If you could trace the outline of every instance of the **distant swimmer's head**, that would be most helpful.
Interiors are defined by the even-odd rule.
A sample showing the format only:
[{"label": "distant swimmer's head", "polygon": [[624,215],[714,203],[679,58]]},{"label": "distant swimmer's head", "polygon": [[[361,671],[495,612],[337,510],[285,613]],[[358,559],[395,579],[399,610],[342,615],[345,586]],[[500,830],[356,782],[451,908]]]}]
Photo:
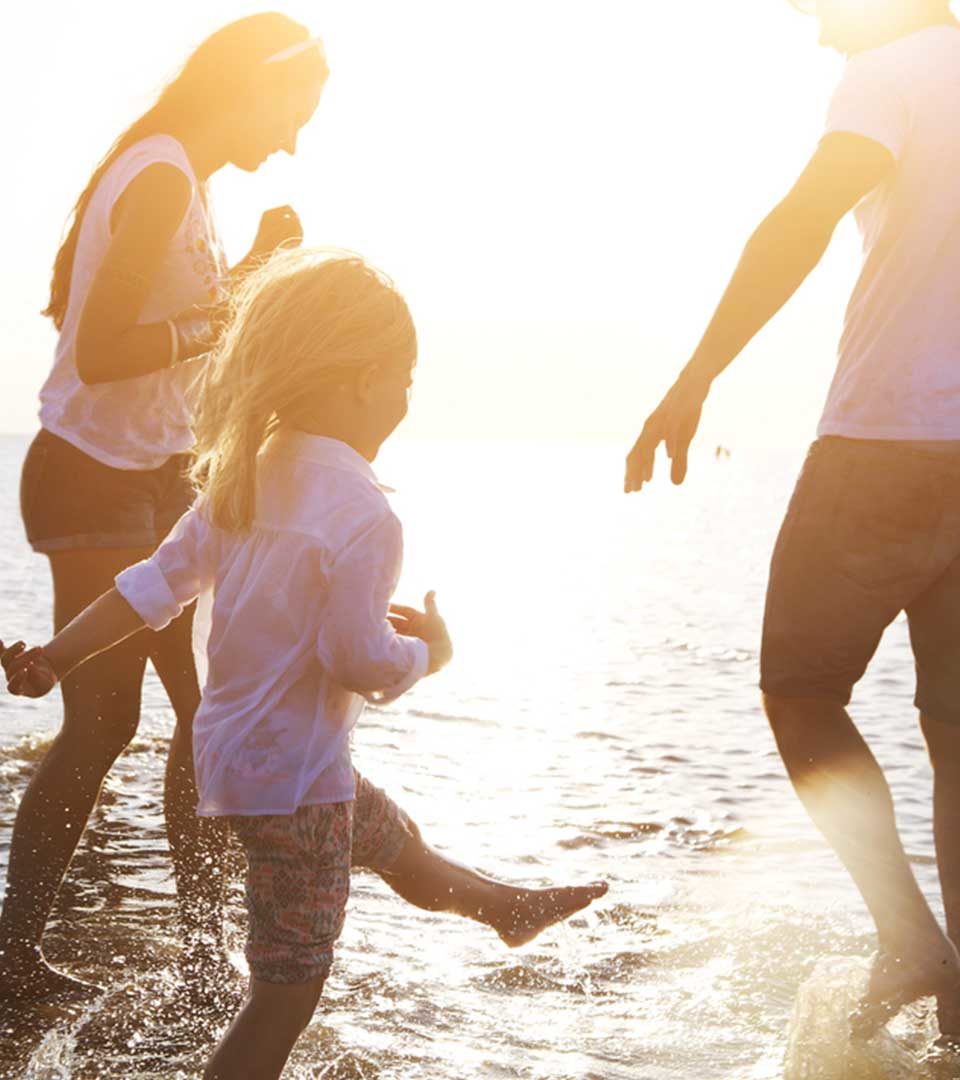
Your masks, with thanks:
[{"label": "distant swimmer's head", "polygon": [[820,43],[845,55],[850,55],[880,46],[930,24],[952,22],[950,0],[790,0],[794,7],[806,14],[815,16],[819,23]]},{"label": "distant swimmer's head", "polygon": [[268,12],[239,19],[219,29],[198,46],[157,103],[180,115],[187,126],[191,115],[204,126],[214,124],[225,140],[224,150],[229,160],[239,168],[252,172],[276,151],[295,152],[298,133],[314,114],[329,73],[322,42],[299,23],[280,13]]},{"label": "distant swimmer's head", "polygon": [[340,439],[372,461],[381,445],[406,416],[417,353],[417,336],[407,304],[391,280],[360,257],[348,252],[297,249],[278,254],[247,279],[235,295],[233,319],[212,356],[196,416],[196,445],[193,475],[211,520],[222,528],[240,532],[251,524],[255,510],[256,457],[271,434],[281,427]]}]

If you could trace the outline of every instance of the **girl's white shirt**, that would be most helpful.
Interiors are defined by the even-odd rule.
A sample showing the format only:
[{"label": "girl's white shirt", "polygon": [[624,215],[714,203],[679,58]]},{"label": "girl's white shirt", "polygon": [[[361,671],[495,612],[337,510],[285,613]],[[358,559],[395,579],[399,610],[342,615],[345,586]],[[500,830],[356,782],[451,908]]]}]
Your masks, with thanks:
[{"label": "girl's white shirt", "polygon": [[150,627],[161,630],[193,600],[212,591],[205,686],[194,724],[194,749],[201,816],[290,814],[303,805],[347,801],[355,795],[348,737],[367,700],[382,703],[395,699],[427,673],[428,651],[424,642],[396,634],[386,615],[402,566],[402,529],[368,463],[346,443],[290,430],[274,435],[258,461],[256,517],[250,531],[240,534],[213,528],[197,505],[186,513],[152,557],[121,572],[115,586]]},{"label": "girl's white shirt", "polygon": [[226,271],[225,256],[206,200],[204,186],[197,179],[183,147],[173,136],[158,134],[141,140],[119,155],[102,177],[83,214],[72,271],[68,304],[50,375],[41,391],[40,424],[105,465],[133,471],[160,468],[170,457],[192,447],[192,397],[205,361],[199,357],[143,376],[87,386],[78,376],[75,355],[77,326],[89,290],[111,242],[111,216],[116,203],[133,179],[150,166],[161,162],[178,168],[190,181],[192,193],[189,206],[159,268],[138,321],[139,325],[171,319],[193,305],[209,305],[217,300]]}]

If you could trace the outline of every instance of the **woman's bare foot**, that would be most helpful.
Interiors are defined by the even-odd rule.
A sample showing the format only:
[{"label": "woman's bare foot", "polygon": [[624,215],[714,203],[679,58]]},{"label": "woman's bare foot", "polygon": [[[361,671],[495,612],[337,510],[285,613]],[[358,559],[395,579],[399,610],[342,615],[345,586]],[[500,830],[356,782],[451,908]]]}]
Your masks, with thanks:
[{"label": "woman's bare foot", "polygon": [[509,947],[515,948],[530,942],[544,930],[585,908],[608,891],[607,883],[600,882],[581,887],[557,887],[534,889],[507,889],[496,910],[488,912],[485,919]]},{"label": "woman's bare foot", "polygon": [[103,992],[101,987],[75,978],[55,969],[47,963],[39,949],[11,958],[3,955],[0,970],[0,1000],[15,1003],[29,1003],[56,1000],[74,1000],[97,995]]},{"label": "woman's bare foot", "polygon": [[939,1002],[960,1004],[960,956],[945,935],[897,952],[881,950],[875,958],[866,995],[851,1017],[851,1031],[855,1038],[868,1039],[905,1006],[923,997],[936,996]]}]

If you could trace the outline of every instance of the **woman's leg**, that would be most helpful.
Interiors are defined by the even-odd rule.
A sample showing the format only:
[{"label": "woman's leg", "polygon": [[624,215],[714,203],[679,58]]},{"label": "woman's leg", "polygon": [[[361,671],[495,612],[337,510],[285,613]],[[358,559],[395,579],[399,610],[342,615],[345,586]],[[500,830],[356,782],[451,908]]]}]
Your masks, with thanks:
[{"label": "woman's leg", "polygon": [[304,983],[292,985],[273,984],[252,978],[246,1002],[220,1042],[203,1075],[204,1080],[275,1080],[280,1077],[288,1057],[300,1035],[310,1022],[321,995],[326,976],[318,976]]},{"label": "woman's leg", "polygon": [[[106,654],[93,659],[61,683],[64,710],[63,726],[29,783],[18,810],[11,843],[6,892],[0,923],[3,976],[0,980],[0,995],[36,997],[80,987],[76,982],[50,968],[43,960],[40,946],[45,926],[61,883],[111,765],[135,734],[139,720],[141,688],[146,659],[145,634],[138,634]],[[148,554],[140,549],[58,553],[50,557],[54,581],[55,625],[58,630],[112,584],[115,573]]]},{"label": "woman's leg", "polygon": [[353,831],[353,865],[372,869],[402,898],[421,909],[459,915],[492,927],[508,946],[515,947],[528,943],[546,928],[583,909],[608,891],[607,883],[599,882],[584,886],[527,888],[493,879],[450,858],[428,845],[409,816],[382,790],[357,773]]},{"label": "woman's leg", "polygon": [[200,693],[192,648],[193,607],[150,641],[150,658],[168,696],[176,716],[176,725],[168,757],[165,775],[165,805],[167,832],[176,876],[179,911],[186,950],[187,966],[192,976],[205,981],[204,976],[217,979],[223,951],[224,858],[230,831],[221,819],[197,817],[197,797],[192,748],[193,719],[200,700]]}]

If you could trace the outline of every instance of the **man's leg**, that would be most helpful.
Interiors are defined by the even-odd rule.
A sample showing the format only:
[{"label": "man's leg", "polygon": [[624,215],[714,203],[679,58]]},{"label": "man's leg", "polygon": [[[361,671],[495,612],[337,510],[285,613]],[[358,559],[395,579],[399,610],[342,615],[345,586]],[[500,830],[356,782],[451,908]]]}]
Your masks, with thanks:
[{"label": "man's leg", "polygon": [[[921,714],[921,726],[928,748],[934,775],[934,833],[940,882],[948,934],[956,947],[960,947],[960,807],[960,724],[937,721]],[[960,1043],[960,993],[941,995],[939,999],[939,1025],[941,1034]]]},{"label": "man's leg", "polygon": [[865,1033],[906,1002],[927,993],[952,996],[960,990],[960,960],[918,888],[897,833],[892,801],[883,773],[845,711],[853,688],[863,675],[885,630],[902,610],[909,611],[914,632],[914,606],[936,587],[960,548],[960,461],[955,453],[909,445],[828,438],[814,443],[799,479],[773,555],[764,621],[761,678],[767,712],[788,772],[807,809],[856,882],[877,925],[881,949],[856,1027]]},{"label": "man's leg", "polygon": [[455,914],[488,925],[512,948],[525,944],[548,927],[587,907],[592,901],[606,894],[608,887],[604,882],[574,887],[526,888],[496,880],[449,858],[426,843],[409,817],[382,791],[358,774],[354,822],[353,865],[372,868],[399,896],[423,910]]},{"label": "man's leg", "polygon": [[921,976],[935,982],[943,968],[954,969],[954,959],[940,928],[916,882],[898,834],[890,791],[879,765],[843,706],[827,700],[781,698],[765,695],[764,704],[788,774],[808,813],[853,877],[876,923],[881,949],[895,957],[918,956]]},{"label": "man's leg", "polygon": [[825,700],[784,699],[765,695],[764,703],[782,758],[796,790],[811,817],[854,879],[877,925],[881,954],[873,969],[868,994],[854,1025],[865,1035],[904,1005],[926,995],[940,995],[953,1000],[960,985],[960,957],[938,924],[916,882],[897,832],[892,797],[881,769],[842,705]]}]

